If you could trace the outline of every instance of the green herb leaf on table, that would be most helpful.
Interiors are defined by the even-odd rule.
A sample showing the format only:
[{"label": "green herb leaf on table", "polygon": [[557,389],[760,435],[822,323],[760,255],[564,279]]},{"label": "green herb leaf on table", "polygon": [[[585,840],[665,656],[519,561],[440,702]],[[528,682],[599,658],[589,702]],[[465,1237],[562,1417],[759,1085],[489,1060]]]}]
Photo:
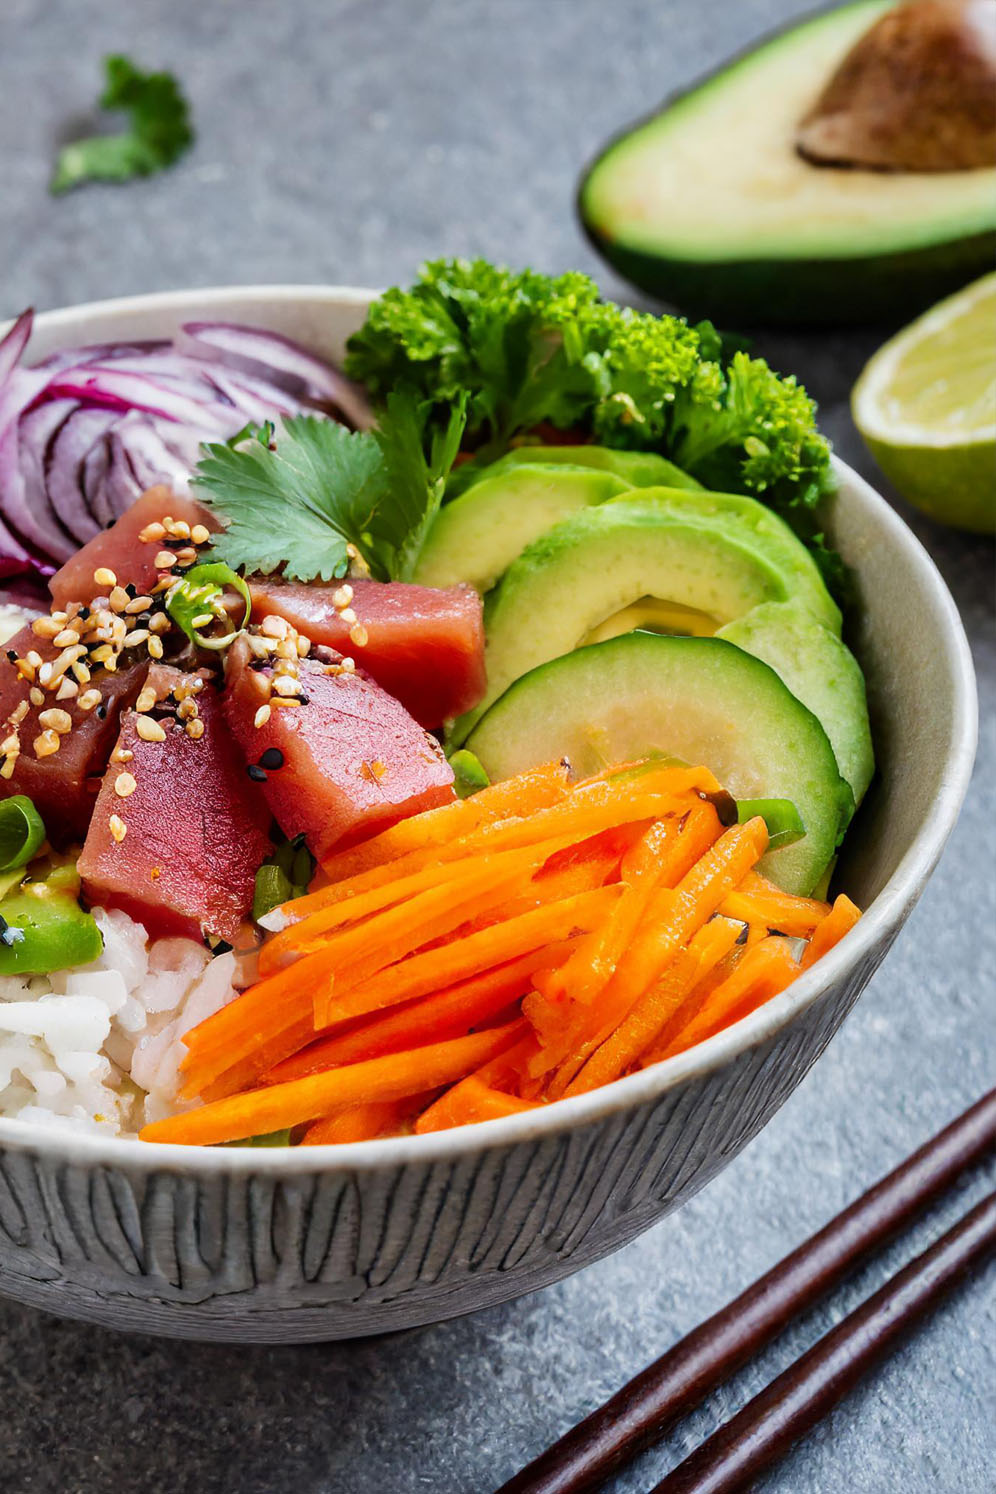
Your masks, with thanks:
[{"label": "green herb leaf on table", "polygon": [[105,58],[106,87],[99,104],[103,110],[124,110],[130,117],[128,129],[120,134],[91,136],[68,144],[59,152],[50,190],[57,195],[89,181],[121,182],[152,174],[170,166],[190,147],[194,138],[187,102],[175,78],[169,73],[142,73],[127,57],[116,55]]},{"label": "green herb leaf on table", "polygon": [[236,570],[267,575],[279,569],[288,580],[326,582],[345,575],[355,552],[377,580],[410,579],[427,531],[439,507],[449,469],[458,451],[464,423],[463,401],[457,400],[444,422],[427,435],[428,408],[409,396],[392,398],[376,433],[358,433],[316,415],[289,418],[278,433],[265,426],[226,443],[208,445],[192,483],[199,498],[215,508],[226,527],[214,542],[213,555]]}]

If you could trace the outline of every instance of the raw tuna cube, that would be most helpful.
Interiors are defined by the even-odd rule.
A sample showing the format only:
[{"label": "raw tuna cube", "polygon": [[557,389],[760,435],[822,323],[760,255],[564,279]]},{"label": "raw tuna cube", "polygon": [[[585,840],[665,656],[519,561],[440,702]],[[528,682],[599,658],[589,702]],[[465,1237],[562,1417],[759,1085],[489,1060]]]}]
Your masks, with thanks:
[{"label": "raw tuna cube", "polygon": [[111,570],[122,586],[132,582],[140,593],[149,592],[162,575],[155,565],[155,557],[164,547],[161,541],[140,539],[140,534],[150,525],[167,515],[192,527],[199,524],[214,532],[220,527],[209,512],[191,499],[177,496],[163,485],[147,490],[109,529],[97,535],[73,556],[50,580],[49,588],[57,608],[64,608],[72,602],[89,603],[98,595],[107,591],[107,584],[95,581],[95,572],[103,568]]},{"label": "raw tuna cube", "polygon": [[[19,749],[10,776],[0,778],[0,798],[23,793],[32,799],[45,823],[50,841],[60,847],[85,836],[107,761],[118,734],[121,711],[133,703],[147,674],[149,662],[147,655],[112,673],[95,669],[90,682],[74,697],[57,699],[57,688],[44,688],[42,705],[30,702],[31,683],[20,674],[14,661],[34,651],[44,663],[59,660],[64,652],[51,641],[37,637],[29,625],[7,642],[0,660],[0,745],[0,762],[7,756],[7,743],[14,739]],[[42,757],[36,755],[35,744],[46,728],[38,717],[52,710],[65,713],[71,723],[70,730],[57,732],[58,750]],[[79,703],[88,689],[100,690],[100,703],[84,710]]]},{"label": "raw tuna cube", "polygon": [[344,619],[332,600],[338,588],[285,583],[278,579],[256,578],[250,582],[254,617],[258,620],[269,613],[281,616],[314,642],[324,644],[350,657],[403,705],[423,727],[436,727],[476,705],[485,691],[484,639],[481,599],[469,586],[439,589],[394,582],[353,581],[351,608],[366,635],[366,642],[356,643],[350,636],[354,623]]},{"label": "raw tuna cube", "polygon": [[286,706],[271,705],[268,718],[257,727],[257,711],[270,700],[271,667],[256,670],[248,643],[243,638],[228,650],[226,712],[233,732],[258,782],[259,791],[286,835],[304,834],[311,850],[320,860],[334,848],[364,838],[406,817],[454,799],[453,774],[438,744],[419,727],[405,709],[374,682],[356,674],[327,672],[337,666],[306,659],[299,664],[299,682],[305,703]]},{"label": "raw tuna cube", "polygon": [[[221,701],[213,684],[170,667],[155,666],[147,679],[159,703],[143,716],[163,728],[163,740],[146,741],[138,732],[139,714],[130,711],[123,718],[118,748],[133,755],[125,762],[110,760],[78,866],[91,901],[124,909],[155,933],[172,933],[198,938],[203,930],[231,941],[251,908],[256,870],[270,850],[270,810],[248,777],[243,760],[225,722]],[[204,734],[194,737],[177,718],[177,693],[199,688],[195,699]]]}]

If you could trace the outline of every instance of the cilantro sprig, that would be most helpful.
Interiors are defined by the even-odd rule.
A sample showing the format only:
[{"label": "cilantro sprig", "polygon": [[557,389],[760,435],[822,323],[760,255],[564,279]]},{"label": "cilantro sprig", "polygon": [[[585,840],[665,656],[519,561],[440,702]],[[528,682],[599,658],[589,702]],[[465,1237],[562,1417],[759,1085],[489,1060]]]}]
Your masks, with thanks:
[{"label": "cilantro sprig", "polygon": [[128,129],[118,134],[87,137],[66,145],[59,153],[50,189],[58,195],[91,180],[122,182],[157,172],[173,164],[193,142],[194,134],[190,123],[188,103],[172,73],[143,73],[126,56],[114,55],[104,58],[106,85],[99,102],[103,110],[123,110],[130,116]]},{"label": "cilantro sprig", "polygon": [[209,444],[195,472],[192,485],[198,497],[216,509],[225,527],[213,545],[214,558],[244,573],[270,574],[279,569],[288,580],[326,582],[344,576],[357,556],[376,580],[408,580],[413,573],[424,539],[441,504],[446,478],[459,448],[465,420],[465,400],[456,400],[445,423],[427,435],[427,408],[407,395],[391,396],[378,429],[371,433],[352,432],[318,415],[290,417],[277,432],[272,425],[249,428],[225,444]]}]

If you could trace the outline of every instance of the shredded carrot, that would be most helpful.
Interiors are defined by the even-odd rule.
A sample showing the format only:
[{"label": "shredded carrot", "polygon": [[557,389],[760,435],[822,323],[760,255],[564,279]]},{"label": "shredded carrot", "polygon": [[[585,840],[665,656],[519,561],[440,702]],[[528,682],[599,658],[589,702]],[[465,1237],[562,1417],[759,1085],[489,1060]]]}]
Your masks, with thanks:
[{"label": "shredded carrot", "polygon": [[478,1123],[523,1112],[542,1108],[542,1102],[525,1100],[486,1085],[475,1075],[470,1075],[448,1090],[416,1120],[415,1130],[418,1135],[458,1126]]},{"label": "shredded carrot", "polygon": [[826,918],[818,925],[805,951],[801,962],[802,968],[806,969],[838,943],[854,926],[860,918],[860,910],[849,898],[842,894],[836,898]]},{"label": "shredded carrot", "polygon": [[398,1129],[412,1108],[410,1100],[364,1102],[311,1123],[300,1141],[299,1145],[320,1145],[344,1143],[373,1139]]},{"label": "shredded carrot", "polygon": [[505,1026],[399,1054],[391,1054],[305,1078],[224,1098],[146,1126],[139,1135],[150,1142],[211,1145],[296,1126],[360,1103],[394,1100],[452,1083],[515,1042],[524,1032],[521,1018]]},{"label": "shredded carrot", "polygon": [[742,883],[725,898],[720,910],[725,916],[753,924],[762,924],[769,929],[791,936],[808,938],[830,911],[827,904],[814,899],[796,896],[784,892],[754,870],[744,878]]},{"label": "shredded carrot", "polygon": [[799,974],[799,966],[786,939],[776,936],[770,936],[762,939],[746,952],[731,974],[711,992],[696,1014],[675,1036],[658,1057],[663,1059],[691,1048],[744,1016],[785,988]]}]

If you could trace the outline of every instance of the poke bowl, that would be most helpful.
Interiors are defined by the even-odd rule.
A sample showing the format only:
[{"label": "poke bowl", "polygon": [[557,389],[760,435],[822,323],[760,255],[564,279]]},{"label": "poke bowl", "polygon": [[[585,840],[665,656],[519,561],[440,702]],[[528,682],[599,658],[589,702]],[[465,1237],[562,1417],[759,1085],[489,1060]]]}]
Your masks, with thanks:
[{"label": "poke bowl", "polygon": [[[282,1342],[334,1340],[403,1329],[477,1310],[547,1285],[617,1249],[694,1195],[756,1135],[814,1064],[885,956],[936,865],[967,790],[976,745],[976,697],[970,653],[954,603],[928,555],[895,512],[858,474],[834,459],[835,492],[823,502],[820,524],[853,576],[846,637],[865,674],[876,774],[851,826],[832,876],[863,912],[843,938],[763,1001],[691,1045],[671,1044],[659,1060],[587,1089],[576,1086],[552,1103],[516,1102],[476,1123],[306,1145],[182,1144],[167,1131],[140,1139],[91,1125],[51,1124],[32,1104],[0,1117],[0,1291],[31,1306],[122,1329],[194,1339]],[[175,339],[189,326],[238,325],[273,332],[338,367],[350,337],[363,326],[375,292],[346,287],[279,286],[198,290],[136,297],[43,314],[34,321],[27,362],[57,361],[68,349]],[[145,1112],[149,1132],[168,1122],[169,1105]]]}]

